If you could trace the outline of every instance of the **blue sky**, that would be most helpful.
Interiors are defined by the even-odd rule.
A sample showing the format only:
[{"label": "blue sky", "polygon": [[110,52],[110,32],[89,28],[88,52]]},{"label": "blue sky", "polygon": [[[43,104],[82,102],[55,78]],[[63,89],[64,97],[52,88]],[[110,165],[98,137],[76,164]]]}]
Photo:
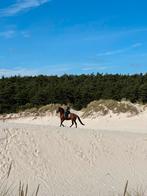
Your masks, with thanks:
[{"label": "blue sky", "polygon": [[25,75],[37,75],[41,74],[50,75],[74,74],[103,73],[119,73],[123,74],[146,73],[147,71],[147,16],[146,12],[147,8],[147,2],[144,0],[102,0],[18,0],[0,0],[0,76]]}]

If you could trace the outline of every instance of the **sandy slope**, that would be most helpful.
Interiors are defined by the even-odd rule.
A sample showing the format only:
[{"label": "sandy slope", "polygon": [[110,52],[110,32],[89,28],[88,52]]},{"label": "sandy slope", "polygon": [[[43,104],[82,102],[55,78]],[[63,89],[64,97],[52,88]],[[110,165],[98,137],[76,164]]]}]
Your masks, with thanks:
[{"label": "sandy slope", "polygon": [[[115,115],[113,114],[105,116],[98,116],[98,117],[94,119],[91,117],[92,118],[88,118],[82,119],[82,112],[72,111],[73,112],[74,112],[80,116],[85,125],[84,127],[80,124],[78,120],[77,119],[78,127],[81,128],[90,129],[101,130],[99,129],[103,130],[112,131],[110,130],[117,131],[121,131],[141,133],[147,133],[147,110],[143,111],[145,112],[142,112],[138,115],[132,117],[128,117],[128,115],[126,114]],[[36,118],[32,117],[18,118],[11,120],[6,120],[6,122],[20,123],[41,125],[45,125],[58,127],[60,123],[60,121],[59,116],[57,116],[50,113],[43,117],[38,117]],[[65,125],[69,127],[71,125],[71,121],[65,121],[64,124]]]},{"label": "sandy slope", "polygon": [[[129,180],[129,189],[137,189],[140,185],[144,190],[147,185],[147,172],[146,168],[147,164],[147,133],[130,133],[126,132],[111,131],[109,126],[109,131],[103,131],[99,128],[96,130],[95,124],[92,129],[59,128],[58,126],[50,126],[48,122],[56,123],[59,119],[52,117],[48,121],[44,118],[35,122],[30,119],[16,120],[20,123],[8,122],[0,122],[0,171],[1,178],[3,178],[7,172],[10,164],[12,161],[12,169],[9,180],[17,190],[18,183],[20,179],[27,183],[31,184],[31,190],[34,190],[37,185],[41,183],[40,195],[43,196],[95,196],[100,195],[107,196],[116,195],[123,192],[124,185],[127,179]],[[86,121],[92,124],[92,120]]]}]

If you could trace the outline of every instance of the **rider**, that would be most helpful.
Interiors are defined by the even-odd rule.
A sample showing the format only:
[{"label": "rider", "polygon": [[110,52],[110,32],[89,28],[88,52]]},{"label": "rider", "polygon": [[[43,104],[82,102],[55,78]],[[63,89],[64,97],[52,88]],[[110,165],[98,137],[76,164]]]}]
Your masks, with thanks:
[{"label": "rider", "polygon": [[67,120],[69,113],[70,115],[70,107],[68,105],[65,111],[65,117]]}]

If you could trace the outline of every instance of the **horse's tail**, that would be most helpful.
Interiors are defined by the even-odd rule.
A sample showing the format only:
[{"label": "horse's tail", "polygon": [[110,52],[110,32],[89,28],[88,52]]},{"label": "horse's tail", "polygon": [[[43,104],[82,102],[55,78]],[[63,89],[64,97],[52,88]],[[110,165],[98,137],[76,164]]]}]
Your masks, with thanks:
[{"label": "horse's tail", "polygon": [[79,116],[77,116],[80,123],[84,126],[86,124],[83,124]]}]

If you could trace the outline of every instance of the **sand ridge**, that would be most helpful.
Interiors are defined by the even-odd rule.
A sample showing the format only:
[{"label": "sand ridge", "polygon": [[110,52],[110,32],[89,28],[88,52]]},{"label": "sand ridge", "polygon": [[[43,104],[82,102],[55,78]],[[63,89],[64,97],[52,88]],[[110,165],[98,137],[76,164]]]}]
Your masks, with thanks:
[{"label": "sand ridge", "polygon": [[0,166],[1,168],[1,177],[5,176],[8,170],[10,164],[12,161],[12,170],[10,174],[10,180],[13,179],[15,185],[22,179],[31,185],[32,188],[36,188],[37,184],[41,184],[41,195],[59,195],[71,196],[80,195],[95,196],[99,194],[105,196],[118,195],[118,193],[122,193],[126,180],[129,180],[129,189],[132,190],[137,187],[142,186],[144,190],[147,185],[147,176],[146,172],[147,158],[147,137],[146,133],[128,133],[127,131],[121,132],[111,130],[107,131],[100,129],[95,129],[77,128],[61,128],[42,123],[36,124],[30,123],[30,125],[26,119],[26,123],[4,122],[0,122],[1,142]]}]

